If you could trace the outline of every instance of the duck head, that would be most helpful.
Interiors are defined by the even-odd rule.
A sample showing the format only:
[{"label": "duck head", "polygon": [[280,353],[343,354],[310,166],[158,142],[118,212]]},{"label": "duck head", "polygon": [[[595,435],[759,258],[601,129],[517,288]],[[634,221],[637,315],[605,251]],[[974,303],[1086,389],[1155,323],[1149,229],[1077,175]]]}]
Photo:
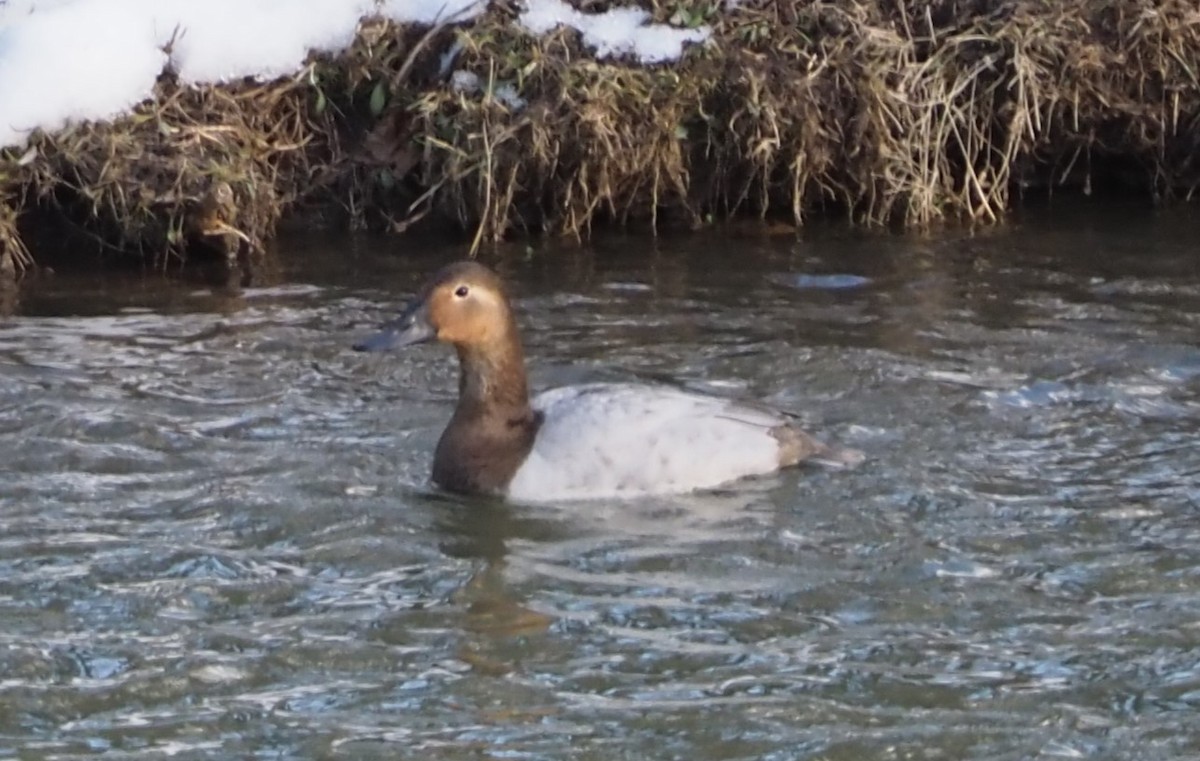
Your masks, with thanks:
[{"label": "duck head", "polygon": [[355,344],[353,348],[359,351],[382,351],[435,340],[453,345],[460,349],[484,349],[513,340],[515,330],[507,298],[500,278],[487,267],[470,261],[449,264],[435,274],[398,318],[383,325],[379,332]]}]

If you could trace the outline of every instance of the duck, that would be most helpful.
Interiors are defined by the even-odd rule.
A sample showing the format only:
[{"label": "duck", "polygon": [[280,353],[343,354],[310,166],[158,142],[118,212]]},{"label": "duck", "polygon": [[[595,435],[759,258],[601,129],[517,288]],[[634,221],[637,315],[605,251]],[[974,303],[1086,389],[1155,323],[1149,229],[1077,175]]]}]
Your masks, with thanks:
[{"label": "duck", "polygon": [[379,352],[435,341],[453,346],[460,366],[457,405],[433,452],[432,483],[451,493],[494,496],[517,502],[627,498],[711,490],[751,476],[759,476],[808,462],[847,468],[863,460],[862,452],[827,445],[797,427],[789,414],[767,406],[672,387],[629,382],[592,382],[553,388],[531,396],[519,327],[504,283],[494,271],[472,259],[448,264],[433,275],[399,316],[352,346],[359,352]]}]

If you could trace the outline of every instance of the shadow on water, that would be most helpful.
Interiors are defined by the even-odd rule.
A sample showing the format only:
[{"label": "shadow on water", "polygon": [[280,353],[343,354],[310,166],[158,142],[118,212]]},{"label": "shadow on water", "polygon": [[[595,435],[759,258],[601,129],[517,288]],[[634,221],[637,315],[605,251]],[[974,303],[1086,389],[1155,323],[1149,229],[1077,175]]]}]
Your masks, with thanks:
[{"label": "shadow on water", "polygon": [[642,379],[763,400],[795,412],[814,431],[867,451],[870,461],[855,471],[797,470],[699,495],[629,502],[511,505],[441,495],[426,483],[432,449],[452,407],[458,381],[449,351],[435,345],[375,358],[348,352],[348,344],[391,313],[453,249],[396,250],[393,242],[313,236],[286,242],[277,281],[232,292],[156,275],[69,273],[26,282],[0,337],[0,758],[429,758],[487,754],[534,758],[851,759],[1194,758],[1200,740],[1193,716],[1200,701],[1200,447],[1200,264],[1187,214],[1058,209],[975,234],[885,236],[814,226],[799,239],[739,234],[602,238],[584,252],[516,248],[493,257],[517,293],[535,387],[595,379]]}]

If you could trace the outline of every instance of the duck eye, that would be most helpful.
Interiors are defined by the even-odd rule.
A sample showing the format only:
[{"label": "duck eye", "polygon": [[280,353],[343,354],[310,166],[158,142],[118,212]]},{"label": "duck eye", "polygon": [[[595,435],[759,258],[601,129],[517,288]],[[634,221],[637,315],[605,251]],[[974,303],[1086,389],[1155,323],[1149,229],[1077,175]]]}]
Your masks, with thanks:
[{"label": "duck eye", "polygon": [[465,298],[469,292],[469,288],[465,285],[461,285],[455,290],[454,295],[459,298]]}]

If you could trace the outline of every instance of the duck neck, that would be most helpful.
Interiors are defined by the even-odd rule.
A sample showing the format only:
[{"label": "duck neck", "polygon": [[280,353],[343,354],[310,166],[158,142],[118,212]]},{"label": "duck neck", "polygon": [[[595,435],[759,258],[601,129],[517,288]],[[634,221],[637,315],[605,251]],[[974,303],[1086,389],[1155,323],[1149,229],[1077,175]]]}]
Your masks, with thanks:
[{"label": "duck neck", "polygon": [[500,414],[510,419],[523,416],[530,410],[523,352],[520,341],[510,334],[500,341],[484,346],[458,346],[457,350],[460,362],[460,396],[457,414],[476,415]]}]

